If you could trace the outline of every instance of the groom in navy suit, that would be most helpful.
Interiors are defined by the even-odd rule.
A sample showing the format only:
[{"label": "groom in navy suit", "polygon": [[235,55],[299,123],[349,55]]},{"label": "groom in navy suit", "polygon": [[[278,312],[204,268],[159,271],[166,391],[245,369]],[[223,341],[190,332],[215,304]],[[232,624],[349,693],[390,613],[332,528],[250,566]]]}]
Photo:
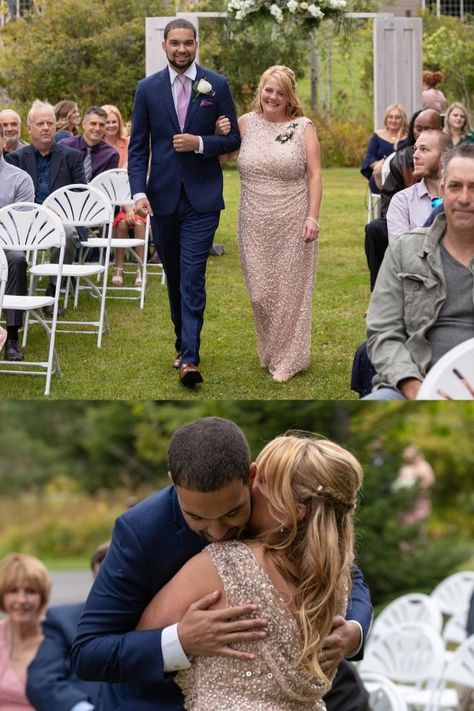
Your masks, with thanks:
[{"label": "groom in navy suit", "polygon": [[[232,643],[262,637],[262,620],[249,618],[250,605],[224,610],[208,610],[218,599],[211,594],[191,605],[180,623],[163,629],[136,631],[137,624],[143,611],[152,598],[186,562],[209,542],[239,537],[248,522],[251,506],[250,490],[256,467],[251,461],[249,446],[243,433],[235,423],[218,417],[206,417],[187,424],[174,434],[168,452],[168,468],[175,484],[139,503],[117,520],[109,551],[85,605],[71,655],[73,666],[78,676],[84,679],[119,683],[102,685],[102,697],[96,711],[183,711],[183,699],[178,686],[173,683],[173,671],[189,666],[188,655],[219,654],[247,655],[229,647]],[[358,658],[371,621],[370,596],[361,571],[354,569],[350,604],[346,621],[336,617],[338,628],[332,645],[326,639],[325,656],[334,660],[334,666],[345,654]]]},{"label": "groom in navy suit", "polygon": [[[170,21],[164,31],[163,49],[167,55],[168,67],[140,81],[137,88],[132,117],[132,128],[128,158],[128,169],[132,194],[139,214],[150,214],[153,237],[166,273],[171,314],[176,336],[176,355],[173,366],[178,369],[181,383],[192,387],[202,381],[199,365],[200,336],[206,300],[205,285],[206,263],[224,204],[222,195],[223,179],[218,156],[239,149],[240,139],[235,108],[227,81],[224,77],[197,65],[194,61],[198,45],[195,26],[184,18]],[[230,132],[226,135],[215,135],[216,120],[225,115],[230,121]]]}]

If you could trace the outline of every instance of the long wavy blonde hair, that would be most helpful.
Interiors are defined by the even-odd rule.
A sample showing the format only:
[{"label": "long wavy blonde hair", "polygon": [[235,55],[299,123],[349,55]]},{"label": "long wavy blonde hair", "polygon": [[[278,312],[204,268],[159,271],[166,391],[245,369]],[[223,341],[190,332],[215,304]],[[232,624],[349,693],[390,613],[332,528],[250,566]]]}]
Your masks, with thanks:
[{"label": "long wavy blonde hair", "polygon": [[286,110],[287,115],[292,118],[300,117],[304,115],[302,104],[296,94],[296,78],[292,69],[282,65],[275,65],[270,67],[261,75],[255,97],[252,103],[251,109],[259,114],[263,114],[262,95],[263,89],[268,79],[274,78],[280,85],[287,103]]},{"label": "long wavy blonde hair", "polygon": [[337,444],[308,434],[291,432],[272,441],[264,448],[256,460],[257,467],[256,482],[261,483],[269,506],[269,512],[276,522],[274,529],[260,537],[265,551],[270,557],[281,575],[295,587],[292,605],[298,620],[301,633],[301,653],[298,663],[314,677],[327,684],[328,679],[322,670],[318,659],[324,640],[331,630],[334,615],[341,613],[351,587],[351,567],[354,556],[353,513],[357,504],[357,493],[361,485],[363,476],[361,465],[351,453]]}]

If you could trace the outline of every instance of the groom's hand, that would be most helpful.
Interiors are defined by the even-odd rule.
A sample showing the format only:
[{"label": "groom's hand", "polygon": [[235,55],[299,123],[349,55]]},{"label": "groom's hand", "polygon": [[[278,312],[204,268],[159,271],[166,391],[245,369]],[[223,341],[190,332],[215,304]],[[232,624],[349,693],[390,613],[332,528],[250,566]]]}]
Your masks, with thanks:
[{"label": "groom's hand", "polygon": [[186,612],[178,626],[178,634],[181,645],[188,656],[206,656],[218,654],[246,660],[254,659],[254,654],[233,648],[228,645],[251,640],[259,640],[266,636],[267,620],[260,618],[248,617],[257,610],[258,606],[253,604],[209,610],[218,600],[221,594],[217,591],[207,595],[191,605]]},{"label": "groom's hand", "polygon": [[181,133],[173,136],[173,145],[174,149],[178,152],[190,152],[199,150],[199,137],[191,134]]},{"label": "groom's hand", "polygon": [[321,667],[325,674],[329,675],[333,673],[343,658],[353,656],[357,651],[360,644],[360,628],[357,623],[347,621],[341,616],[335,616],[333,622],[333,626],[330,633],[324,642],[322,651],[319,658]]},{"label": "groom's hand", "polygon": [[153,217],[153,211],[150,203],[146,197],[144,198],[140,198],[135,201],[135,212],[139,214],[140,216],[145,217],[149,214]]}]

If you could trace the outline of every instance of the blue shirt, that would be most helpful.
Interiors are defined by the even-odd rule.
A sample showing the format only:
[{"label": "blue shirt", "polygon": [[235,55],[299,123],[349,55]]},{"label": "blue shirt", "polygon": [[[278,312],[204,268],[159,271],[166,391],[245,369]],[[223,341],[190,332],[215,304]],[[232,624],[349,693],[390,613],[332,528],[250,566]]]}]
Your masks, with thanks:
[{"label": "blue shirt", "polygon": [[51,192],[50,187],[50,175],[51,153],[54,148],[54,146],[48,154],[43,155],[35,148],[36,174],[36,189],[35,202],[41,205]]}]

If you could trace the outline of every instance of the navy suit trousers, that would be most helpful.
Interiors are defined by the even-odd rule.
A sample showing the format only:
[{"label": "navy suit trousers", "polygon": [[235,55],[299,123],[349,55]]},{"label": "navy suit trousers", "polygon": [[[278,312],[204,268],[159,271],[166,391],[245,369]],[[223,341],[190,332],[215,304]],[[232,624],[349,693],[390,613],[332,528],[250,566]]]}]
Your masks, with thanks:
[{"label": "navy suit trousers", "polygon": [[176,351],[182,354],[182,362],[199,364],[200,335],[202,327],[206,301],[205,276],[207,261],[212,245],[215,233],[219,225],[220,211],[203,213],[198,212],[191,206],[183,187],[176,211],[172,215],[161,216],[156,214],[152,219],[152,227],[153,239],[162,261],[166,275],[171,316],[174,325],[176,337]]}]

